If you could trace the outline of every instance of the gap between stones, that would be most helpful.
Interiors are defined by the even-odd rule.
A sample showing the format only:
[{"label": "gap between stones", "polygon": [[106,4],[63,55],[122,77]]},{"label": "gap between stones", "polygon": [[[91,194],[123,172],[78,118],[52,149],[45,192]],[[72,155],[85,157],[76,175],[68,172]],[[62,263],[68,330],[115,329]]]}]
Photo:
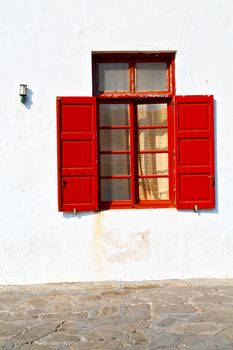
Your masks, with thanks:
[{"label": "gap between stones", "polygon": [[[27,341],[27,342],[22,344],[19,348],[19,350],[25,345],[30,345],[42,339],[51,334],[58,332],[59,328],[66,322],[64,321],[61,322],[57,325],[53,331],[47,333],[41,337],[38,338],[32,341]],[[26,331],[21,333],[14,337],[15,338],[20,335],[22,335],[38,327],[34,327]],[[14,344],[13,342],[13,346],[14,348]]]}]

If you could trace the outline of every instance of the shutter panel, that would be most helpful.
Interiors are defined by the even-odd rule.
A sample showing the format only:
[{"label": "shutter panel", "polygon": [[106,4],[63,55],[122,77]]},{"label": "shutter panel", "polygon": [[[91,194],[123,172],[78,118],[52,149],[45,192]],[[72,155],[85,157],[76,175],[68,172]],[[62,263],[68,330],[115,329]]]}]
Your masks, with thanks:
[{"label": "shutter panel", "polygon": [[97,147],[96,114],[96,97],[57,97],[57,116],[58,138],[58,193],[59,211],[92,211],[98,209],[98,195],[97,186],[98,182],[97,169]]},{"label": "shutter panel", "polygon": [[215,207],[215,189],[214,166],[214,119],[213,96],[175,96],[176,122],[176,207],[179,209],[210,209]]}]

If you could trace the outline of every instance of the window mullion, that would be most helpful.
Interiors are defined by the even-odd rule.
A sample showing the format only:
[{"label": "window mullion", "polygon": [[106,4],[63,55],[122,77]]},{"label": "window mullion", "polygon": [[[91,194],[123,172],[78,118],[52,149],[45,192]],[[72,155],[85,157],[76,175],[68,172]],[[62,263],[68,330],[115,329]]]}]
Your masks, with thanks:
[{"label": "window mullion", "polygon": [[130,83],[130,93],[134,93],[135,91],[135,62],[131,60],[129,62],[129,67]]},{"label": "window mullion", "polygon": [[136,179],[135,172],[136,164],[135,151],[136,147],[135,128],[135,108],[133,103],[131,100],[130,105],[130,128],[131,148],[131,163],[130,161],[131,167],[131,196],[133,204],[135,204],[136,200]]},{"label": "window mullion", "polygon": [[169,166],[169,197],[172,202],[174,202],[175,194],[175,175],[174,171],[175,167],[175,155],[174,136],[173,132],[174,128],[174,111],[171,103],[168,103],[168,146]]}]

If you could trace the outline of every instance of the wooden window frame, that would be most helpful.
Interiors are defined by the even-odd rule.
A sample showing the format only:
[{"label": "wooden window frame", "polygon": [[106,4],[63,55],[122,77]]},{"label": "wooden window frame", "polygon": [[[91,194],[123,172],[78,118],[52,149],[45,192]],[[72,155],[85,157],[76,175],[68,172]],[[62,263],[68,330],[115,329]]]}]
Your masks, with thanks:
[{"label": "wooden window frame", "polygon": [[[99,123],[99,104],[113,104],[126,103],[130,105],[130,124],[129,126],[131,143],[130,158],[130,176],[127,177],[131,179],[131,200],[105,202],[101,202],[101,191],[99,191],[99,197],[100,209],[121,208],[167,208],[175,206],[175,165],[174,142],[174,108],[175,86],[175,52],[169,52],[165,53],[93,53],[92,59],[93,77],[93,94],[97,99],[97,130],[101,129]],[[157,104],[162,103],[167,104],[168,130],[168,149],[166,153],[168,153],[168,159],[169,166],[168,175],[164,176],[159,175],[147,176],[142,177],[155,178],[160,178],[165,177],[169,179],[169,199],[165,200],[143,200],[139,201],[138,194],[139,185],[138,162],[137,163],[138,152],[135,146],[137,145],[137,133],[140,128],[135,124],[136,112],[136,106],[139,104],[153,104]],[[136,78],[135,69],[135,64],[144,62],[167,63],[167,79],[168,91],[135,91],[135,82]],[[101,63],[129,63],[129,91],[117,91],[119,92],[108,91],[104,92],[98,91],[98,64]],[[99,166],[99,188],[101,188],[101,178],[107,178],[109,177],[101,177]],[[98,146],[98,161],[100,164],[100,155],[103,154]],[[147,153],[165,153],[161,151],[155,150]],[[116,178],[128,178],[125,176],[118,176]],[[99,139],[98,140],[98,145],[100,144]],[[113,175],[111,178],[115,178]]]},{"label": "wooden window frame", "polygon": [[[93,87],[93,96],[95,96],[99,99],[100,98],[143,98],[154,97],[173,98],[175,94],[175,55],[174,51],[169,53],[147,53],[149,54],[141,53],[136,54],[134,53],[107,53],[97,54],[93,53],[92,58]],[[135,63],[146,63],[148,62],[155,63],[167,63],[167,72],[168,90],[162,91],[157,90],[147,91],[135,91],[136,82],[135,73]],[[110,91],[103,92],[98,90],[98,63],[129,63],[129,91],[120,91],[116,92]]]},{"label": "wooden window frame", "polygon": [[[57,96],[57,141],[58,173],[58,200],[59,210],[64,212],[93,211],[112,208],[164,208],[175,207],[182,210],[187,210],[211,209],[215,208],[215,179],[214,156],[214,95],[175,95],[175,69],[174,64],[175,52],[170,53],[104,53],[93,54],[93,96],[86,97],[76,96]],[[99,113],[98,105],[102,103],[117,104],[121,103],[130,105],[130,122],[129,126],[132,148],[130,148],[131,160],[131,200],[102,202],[100,196],[100,185],[101,177],[99,164],[100,158]],[[139,124],[137,115],[138,111],[137,104],[167,104],[168,149],[163,150],[169,156],[169,170],[167,174],[152,172],[155,176],[138,171],[138,154],[149,153],[160,153],[159,148],[139,149],[138,145],[138,129],[150,129],[149,125]],[[157,91],[135,92],[133,88],[134,84],[134,74],[132,74],[132,68],[135,62],[168,62],[169,91]],[[127,92],[98,92],[95,85],[98,81],[95,74],[98,62],[120,62],[130,62],[131,90]],[[169,200],[139,200],[139,189],[138,182],[140,177],[157,178],[169,177]],[[165,127],[159,124],[151,125],[152,128]],[[117,127],[122,129],[122,125]],[[111,148],[107,153],[111,153]],[[127,153],[125,149],[122,153]],[[107,126],[112,128],[111,124]]]}]

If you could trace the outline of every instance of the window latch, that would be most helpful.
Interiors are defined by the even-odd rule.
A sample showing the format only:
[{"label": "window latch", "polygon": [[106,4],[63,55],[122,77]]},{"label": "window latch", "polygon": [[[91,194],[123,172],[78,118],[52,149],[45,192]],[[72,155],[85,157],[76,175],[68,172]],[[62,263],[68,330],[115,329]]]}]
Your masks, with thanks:
[{"label": "window latch", "polygon": [[63,178],[61,181],[61,186],[64,187],[66,186],[66,182]]},{"label": "window latch", "polygon": [[215,176],[209,176],[210,180],[211,178],[212,184],[211,182],[212,187],[215,187]]}]

